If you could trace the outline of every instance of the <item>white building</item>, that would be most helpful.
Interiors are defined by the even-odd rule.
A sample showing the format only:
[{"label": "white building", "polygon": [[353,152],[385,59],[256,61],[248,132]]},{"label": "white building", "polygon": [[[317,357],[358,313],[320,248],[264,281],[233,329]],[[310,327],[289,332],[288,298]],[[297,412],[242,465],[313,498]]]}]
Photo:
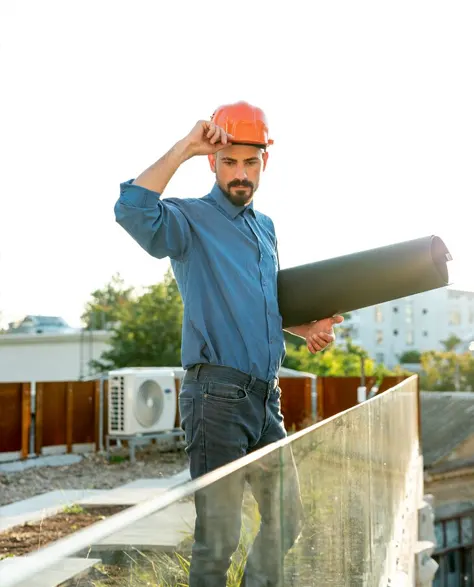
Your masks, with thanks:
[{"label": "white building", "polygon": [[79,380],[93,374],[90,365],[90,360],[99,360],[103,352],[110,348],[109,344],[111,333],[107,331],[79,331],[42,333],[20,333],[0,335],[0,382],[62,381]]},{"label": "white building", "polygon": [[399,363],[399,356],[406,351],[414,350],[422,352],[430,350],[443,350],[442,340],[446,340],[451,335],[457,335],[463,342],[458,351],[468,350],[470,342],[474,340],[474,292],[462,291],[449,288],[442,288],[374,306],[352,312],[347,324],[350,328],[353,342],[361,346],[378,362],[382,362],[391,368]]}]

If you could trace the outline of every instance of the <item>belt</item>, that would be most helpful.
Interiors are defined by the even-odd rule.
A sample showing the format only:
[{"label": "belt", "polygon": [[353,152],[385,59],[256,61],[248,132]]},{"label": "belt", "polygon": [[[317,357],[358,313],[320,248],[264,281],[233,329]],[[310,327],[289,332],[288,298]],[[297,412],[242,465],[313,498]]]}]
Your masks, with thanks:
[{"label": "belt", "polygon": [[214,380],[231,383],[245,387],[250,390],[262,393],[272,392],[277,389],[279,382],[278,376],[268,381],[257,378],[234,368],[217,365],[205,364],[197,364],[187,369],[184,378],[184,382],[188,382],[193,380],[202,382]]}]

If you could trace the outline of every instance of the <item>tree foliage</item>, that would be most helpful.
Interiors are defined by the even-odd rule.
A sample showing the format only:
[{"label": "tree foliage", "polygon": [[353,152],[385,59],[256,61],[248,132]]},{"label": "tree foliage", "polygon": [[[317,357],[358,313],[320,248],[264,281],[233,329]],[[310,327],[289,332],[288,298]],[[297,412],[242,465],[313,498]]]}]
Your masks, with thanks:
[{"label": "tree foliage", "polygon": [[133,298],[133,288],[125,286],[124,281],[118,272],[112,276],[110,282],[103,288],[92,292],[91,298],[87,303],[81,318],[86,328],[96,330],[109,330],[118,322],[122,311]]},{"label": "tree foliage", "polygon": [[308,350],[304,344],[297,347],[291,343],[287,343],[287,354],[285,358],[283,366],[289,368],[303,371],[313,373],[319,376],[361,376],[362,364],[361,358],[364,358],[364,372],[366,376],[376,376],[379,380],[385,376],[398,374],[398,371],[390,371],[384,365],[376,364],[374,360],[370,358],[365,350],[355,345],[349,341],[345,347],[336,345],[332,345],[323,351],[312,355]]},{"label": "tree foliage", "polygon": [[410,364],[421,363],[421,354],[419,351],[415,350],[410,350],[401,354],[399,358],[400,363],[405,364]]},{"label": "tree foliage", "polygon": [[467,391],[474,391],[474,358],[470,352],[459,354],[452,350],[450,351],[431,351],[423,353],[421,363],[422,367],[421,384],[421,389],[432,391],[452,391],[456,390]]},{"label": "tree foliage", "polygon": [[441,342],[446,352],[454,351],[459,345],[462,341],[461,340],[458,336],[454,335],[450,335],[448,338],[442,341]]},{"label": "tree foliage", "polygon": [[169,269],[162,282],[151,286],[141,295],[137,297],[130,295],[119,303],[115,310],[109,315],[115,320],[112,329],[111,348],[103,354],[100,361],[94,363],[94,367],[102,372],[113,368],[149,366],[173,366],[181,364],[181,335],[183,308],[181,297],[173,273]]}]

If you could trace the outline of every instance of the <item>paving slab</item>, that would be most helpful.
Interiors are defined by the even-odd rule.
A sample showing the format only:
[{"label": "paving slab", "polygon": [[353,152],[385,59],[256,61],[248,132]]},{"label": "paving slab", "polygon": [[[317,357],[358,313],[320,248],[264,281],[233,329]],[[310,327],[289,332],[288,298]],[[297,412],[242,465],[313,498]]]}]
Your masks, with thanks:
[{"label": "paving slab", "polygon": [[1,507],[0,508],[0,532],[8,529],[14,526],[23,524],[29,522],[35,522],[44,518],[54,515],[66,507],[85,499],[97,496],[99,494],[107,493],[107,490],[57,490],[42,494]]},{"label": "paving slab", "polygon": [[[86,577],[95,565],[101,562],[101,559],[74,558],[64,558],[34,577],[17,584],[17,587],[54,587],[61,585],[65,582],[74,579],[75,581]],[[0,561],[0,572],[10,565],[18,564],[19,559],[11,558]]]},{"label": "paving slab", "polygon": [[161,552],[173,552],[186,537],[193,533],[195,517],[194,503],[191,501],[172,504],[164,510],[156,513],[136,522],[112,535],[91,545],[91,550],[94,556],[106,551],[129,551],[137,549],[142,551]]},{"label": "paving slab", "polygon": [[169,488],[188,482],[190,479],[190,474],[188,469],[186,469],[170,477],[158,478],[142,478],[123,485],[118,488]]},{"label": "paving slab", "polygon": [[130,488],[124,487],[120,487],[112,490],[106,491],[101,494],[88,497],[77,502],[77,504],[86,509],[104,506],[117,506],[115,505],[132,506],[141,502],[155,497],[167,491],[167,488],[143,487],[136,487]]},{"label": "paving slab", "polygon": [[0,472],[10,473],[15,472],[21,472],[29,468],[49,466],[53,467],[60,466],[65,466],[78,463],[82,460],[82,456],[73,454],[66,454],[62,455],[58,455],[44,456],[7,463],[0,464]]}]

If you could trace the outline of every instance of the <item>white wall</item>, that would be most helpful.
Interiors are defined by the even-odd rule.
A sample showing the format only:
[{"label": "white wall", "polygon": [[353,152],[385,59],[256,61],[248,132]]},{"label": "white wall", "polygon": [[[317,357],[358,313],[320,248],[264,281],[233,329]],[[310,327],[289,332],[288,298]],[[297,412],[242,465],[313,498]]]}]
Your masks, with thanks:
[{"label": "white wall", "polygon": [[57,381],[77,380],[92,373],[88,364],[91,359],[98,360],[103,352],[109,348],[108,342],[111,334],[102,330],[83,334],[79,331],[71,333],[43,334],[9,334],[0,336],[0,382]]}]

